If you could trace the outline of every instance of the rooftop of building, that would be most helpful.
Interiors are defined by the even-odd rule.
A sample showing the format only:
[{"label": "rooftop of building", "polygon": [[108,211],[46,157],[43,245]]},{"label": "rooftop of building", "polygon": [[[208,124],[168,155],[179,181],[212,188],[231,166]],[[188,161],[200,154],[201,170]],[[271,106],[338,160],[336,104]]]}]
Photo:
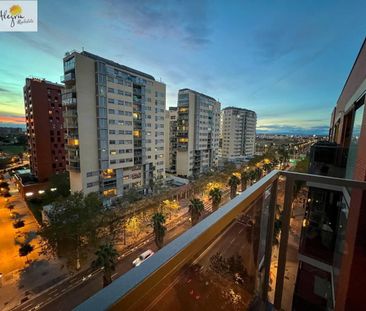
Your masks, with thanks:
[{"label": "rooftop of building", "polygon": [[44,83],[48,85],[50,85],[55,86],[60,88],[64,88],[64,86],[65,85],[54,82],[49,81],[43,78],[31,77],[27,77],[26,80],[26,84],[27,86],[27,81],[33,82]]},{"label": "rooftop of building", "polygon": [[226,110],[224,111],[229,110],[236,110],[241,111],[252,112],[256,114],[255,111],[244,108],[229,106],[230,107],[226,107],[222,109],[223,111]]},{"label": "rooftop of building", "polygon": [[199,95],[202,96],[203,96],[210,99],[214,101],[219,101],[214,98],[205,94],[198,92],[189,88],[182,88],[184,89],[180,89],[179,92],[189,91]]},{"label": "rooftop of building", "polygon": [[[112,66],[116,67],[122,70],[127,71],[132,74],[144,77],[148,79],[156,81],[155,80],[155,78],[153,76],[140,71],[118,63],[113,61],[94,54],[86,51],[83,51],[78,54],[80,54],[98,61],[100,61]],[[75,53],[79,53],[75,51],[74,50],[71,54],[67,55],[67,57],[72,54]]]}]

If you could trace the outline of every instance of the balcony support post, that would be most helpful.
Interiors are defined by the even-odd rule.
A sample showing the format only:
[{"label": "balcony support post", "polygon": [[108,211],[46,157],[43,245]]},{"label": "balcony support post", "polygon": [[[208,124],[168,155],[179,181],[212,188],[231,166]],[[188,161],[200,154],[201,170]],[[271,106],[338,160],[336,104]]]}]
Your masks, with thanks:
[{"label": "balcony support post", "polygon": [[279,249],[278,263],[276,283],[275,293],[274,300],[274,305],[277,310],[281,310],[284,282],[286,263],[287,250],[289,233],[290,222],[291,210],[293,198],[294,177],[287,175],[286,178],[285,193],[284,202],[284,206],[281,225],[281,235]]},{"label": "balcony support post", "polygon": [[267,227],[266,242],[264,260],[264,276],[262,292],[262,300],[267,302],[268,298],[269,282],[270,276],[270,272],[272,253],[273,240],[274,228],[274,224],[276,208],[277,198],[277,190],[278,180],[275,180],[272,185],[271,190],[271,196],[269,206]]}]

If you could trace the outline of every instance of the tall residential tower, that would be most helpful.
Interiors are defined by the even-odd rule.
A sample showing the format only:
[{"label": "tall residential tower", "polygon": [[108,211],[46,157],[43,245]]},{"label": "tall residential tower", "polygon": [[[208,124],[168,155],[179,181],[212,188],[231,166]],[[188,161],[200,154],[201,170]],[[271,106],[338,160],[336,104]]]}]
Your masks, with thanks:
[{"label": "tall residential tower", "polygon": [[220,116],[220,108],[221,104],[213,98],[195,91],[188,89],[180,89],[178,95],[178,108],[177,131],[176,175],[186,177],[197,176],[210,168],[218,165],[219,130]]},{"label": "tall residential tower", "polygon": [[24,88],[24,93],[25,111],[28,145],[30,156],[30,167],[32,172],[38,179],[41,182],[48,180],[51,176],[65,171],[64,131],[63,126],[63,118],[61,100],[61,95],[62,85],[50,82],[43,79],[27,78]]},{"label": "tall residential tower", "polygon": [[145,192],[150,189],[155,179],[165,177],[164,154],[164,121],[166,88],[164,84],[155,80],[153,76],[119,64],[112,61],[84,51],[67,53],[64,59],[64,75],[65,91],[63,95],[63,100],[67,143],[67,168],[70,173],[71,191],[98,192],[105,198],[123,195],[124,191],[133,187]]},{"label": "tall residential tower", "polygon": [[231,107],[227,107],[222,110],[221,115],[221,122],[220,133],[222,141],[221,154],[222,158],[229,160],[233,160],[248,157],[253,157],[255,152],[256,125],[257,117],[255,112],[247,109]]}]

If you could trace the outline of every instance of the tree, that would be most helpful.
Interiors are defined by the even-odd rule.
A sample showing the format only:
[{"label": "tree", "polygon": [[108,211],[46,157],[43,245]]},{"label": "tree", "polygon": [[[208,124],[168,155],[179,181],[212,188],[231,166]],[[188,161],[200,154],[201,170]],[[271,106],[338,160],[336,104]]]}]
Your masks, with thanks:
[{"label": "tree", "polygon": [[214,188],[210,190],[209,195],[212,201],[212,210],[215,211],[218,209],[221,202],[222,197],[222,193],[220,189],[218,188]]},{"label": "tree", "polygon": [[193,226],[198,223],[200,216],[201,216],[204,209],[204,204],[201,200],[197,198],[194,198],[190,200],[191,204],[189,206],[189,211],[191,215],[191,220],[192,226]]},{"label": "tree", "polygon": [[164,239],[165,234],[167,229],[166,228],[164,225],[166,221],[165,218],[165,216],[161,213],[158,212],[153,215],[151,220],[151,224],[153,228],[155,238],[155,242],[157,246],[159,249],[163,247]]},{"label": "tree", "polygon": [[279,157],[281,169],[283,169],[283,165],[288,163],[289,158],[289,154],[287,149],[284,148],[286,147],[282,147],[278,150],[279,156]]},{"label": "tree", "polygon": [[27,260],[27,262],[29,262],[28,257],[28,255],[32,252],[34,248],[31,244],[27,243],[23,243],[19,249],[19,256],[23,257],[25,256]]},{"label": "tree", "polygon": [[272,165],[269,163],[265,163],[264,165],[263,163],[263,168],[267,175],[272,169]]},{"label": "tree", "polygon": [[246,190],[247,187],[247,183],[249,179],[249,173],[246,171],[242,171],[244,172],[241,172],[240,176],[241,190],[242,192]]},{"label": "tree", "polygon": [[129,218],[126,223],[126,230],[130,233],[131,233],[135,240],[137,238],[141,231],[141,221],[137,216],[133,216]]},{"label": "tree", "polygon": [[80,269],[80,256],[95,248],[98,241],[104,238],[109,239],[110,235],[109,230],[99,230],[104,221],[106,211],[103,207],[96,193],[91,193],[84,197],[83,193],[77,192],[66,198],[60,198],[53,203],[53,207],[49,215],[50,223],[42,227],[39,232],[40,236],[48,242],[43,245],[43,252],[65,257],[70,264],[76,260],[76,269]]},{"label": "tree", "polygon": [[230,187],[230,198],[232,199],[236,196],[237,188],[238,184],[239,186],[240,181],[238,177],[234,175],[232,175],[229,179],[228,184]]},{"label": "tree", "polygon": [[101,245],[97,251],[96,250],[95,255],[98,257],[92,262],[92,267],[99,267],[103,268],[103,288],[107,286],[112,283],[112,272],[116,270],[115,269],[118,257],[118,254],[115,248],[110,244],[104,244],[106,245]]},{"label": "tree", "polygon": [[180,207],[179,202],[175,201],[177,200],[171,200],[167,199],[163,201],[161,205],[161,209],[164,214],[169,214],[170,217],[172,212],[176,212]]}]

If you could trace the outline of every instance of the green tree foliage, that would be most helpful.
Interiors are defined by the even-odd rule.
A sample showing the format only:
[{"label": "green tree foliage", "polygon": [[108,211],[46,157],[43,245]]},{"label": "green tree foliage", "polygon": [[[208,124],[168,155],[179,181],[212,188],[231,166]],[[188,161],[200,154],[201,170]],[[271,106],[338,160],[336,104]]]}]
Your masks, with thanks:
[{"label": "green tree foliage", "polygon": [[103,287],[105,287],[112,283],[112,274],[115,270],[117,262],[118,256],[118,254],[116,250],[112,245],[113,244],[105,244],[100,246],[98,250],[95,252],[96,258],[92,263],[92,267],[98,267],[103,268]]},{"label": "green tree foliage", "polygon": [[80,260],[80,256],[85,255],[89,249],[94,250],[98,241],[102,241],[110,238],[110,234],[109,230],[102,229],[101,226],[106,224],[105,211],[96,193],[91,193],[84,197],[82,193],[74,193],[68,197],[60,199],[54,202],[52,210],[49,215],[50,223],[42,227],[39,232],[40,236],[46,241],[43,250],[46,253],[56,254],[59,256],[67,258],[70,265],[76,258],[77,264]]},{"label": "green tree foliage", "polygon": [[135,238],[136,239],[140,233],[142,229],[141,219],[140,218],[136,216],[133,216],[129,218],[128,219],[126,222],[126,231],[131,234],[132,234],[133,238]]},{"label": "green tree foliage", "polygon": [[232,200],[236,195],[237,189],[237,187],[240,183],[240,181],[238,177],[234,175],[232,175],[229,179],[228,184],[230,187],[230,196]]},{"label": "green tree foliage", "polygon": [[218,188],[214,188],[210,190],[209,195],[211,199],[212,203],[212,207],[213,211],[216,211],[218,209],[222,199],[222,191]]},{"label": "green tree foliage", "polygon": [[244,172],[241,172],[240,176],[241,190],[242,192],[246,190],[248,181],[249,179],[249,173],[246,171],[242,171]]},{"label": "green tree foliage", "polygon": [[204,204],[201,200],[197,198],[194,198],[190,200],[189,211],[191,215],[191,220],[192,226],[193,226],[198,223],[199,219],[201,216],[204,209]]},{"label": "green tree foliage", "polygon": [[159,249],[163,247],[164,241],[164,237],[167,229],[166,228],[164,225],[166,221],[165,218],[165,216],[161,213],[155,213],[152,217],[151,224],[153,228],[155,240],[156,245]]}]

